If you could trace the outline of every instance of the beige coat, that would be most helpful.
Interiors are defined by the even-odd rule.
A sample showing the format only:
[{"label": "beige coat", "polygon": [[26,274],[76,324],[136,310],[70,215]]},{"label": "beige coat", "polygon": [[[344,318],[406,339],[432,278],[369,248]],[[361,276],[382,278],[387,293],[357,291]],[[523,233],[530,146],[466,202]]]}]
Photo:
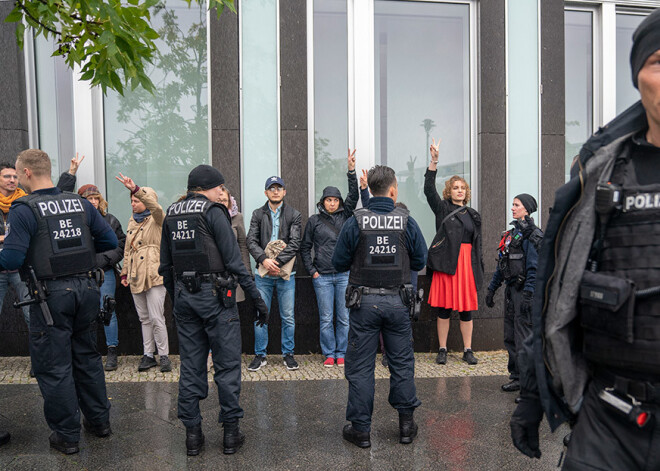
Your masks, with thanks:
[{"label": "beige coat", "polygon": [[154,190],[148,187],[141,187],[133,196],[142,201],[151,214],[139,224],[131,216],[126,232],[126,241],[124,253],[124,263],[121,273],[122,277],[126,276],[132,293],[141,293],[153,287],[163,285],[163,278],[158,273],[158,268],[160,264],[160,247],[163,221],[165,216],[163,209],[158,203],[158,199]]}]

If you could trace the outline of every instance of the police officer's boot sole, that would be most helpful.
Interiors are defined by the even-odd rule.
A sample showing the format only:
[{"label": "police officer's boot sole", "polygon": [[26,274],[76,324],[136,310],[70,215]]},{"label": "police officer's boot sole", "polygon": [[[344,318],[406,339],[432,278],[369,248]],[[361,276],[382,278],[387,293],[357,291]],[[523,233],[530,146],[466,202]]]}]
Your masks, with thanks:
[{"label": "police officer's boot sole", "polygon": [[408,444],[412,443],[418,432],[418,426],[414,421],[412,417],[408,418],[399,417],[399,424],[400,438],[399,442],[402,444]]},{"label": "police officer's boot sole", "polygon": [[112,433],[111,426],[109,421],[103,424],[99,425],[94,425],[88,422],[86,418],[83,418],[83,426],[86,431],[100,438],[108,437]]},{"label": "police officer's boot sole", "polygon": [[205,438],[200,426],[199,428],[194,427],[187,429],[186,436],[186,447],[188,456],[195,456],[199,454],[205,442]]},{"label": "police officer's boot sole", "polygon": [[66,442],[57,432],[53,432],[49,438],[50,447],[64,454],[68,455],[78,453],[79,449],[78,442]]},{"label": "police officer's boot sole", "polygon": [[245,435],[238,429],[237,433],[233,433],[229,434],[226,431],[223,441],[223,453],[228,455],[235,454],[238,450],[244,443],[245,439]]},{"label": "police officer's boot sole", "polygon": [[367,448],[371,447],[370,436],[369,432],[360,432],[354,429],[351,423],[344,426],[342,433],[344,439],[349,442],[361,448]]}]

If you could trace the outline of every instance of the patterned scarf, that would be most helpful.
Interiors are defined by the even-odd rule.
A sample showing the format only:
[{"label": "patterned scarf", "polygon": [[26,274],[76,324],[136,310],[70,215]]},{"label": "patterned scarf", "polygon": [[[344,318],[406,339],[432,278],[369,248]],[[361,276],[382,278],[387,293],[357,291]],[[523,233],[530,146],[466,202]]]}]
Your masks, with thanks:
[{"label": "patterned scarf", "polygon": [[8,213],[10,207],[13,201],[27,194],[21,189],[17,188],[13,194],[9,196],[5,196],[2,194],[0,194],[0,210],[4,213]]},{"label": "patterned scarf", "polygon": [[234,197],[232,195],[230,198],[231,205],[231,209],[229,211],[230,215],[232,218],[237,215],[239,211],[238,208],[237,203]]}]

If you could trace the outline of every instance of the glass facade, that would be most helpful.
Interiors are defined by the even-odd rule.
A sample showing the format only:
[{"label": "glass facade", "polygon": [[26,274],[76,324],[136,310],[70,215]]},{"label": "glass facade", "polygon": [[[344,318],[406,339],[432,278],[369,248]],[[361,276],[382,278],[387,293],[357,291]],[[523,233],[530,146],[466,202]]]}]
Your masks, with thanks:
[{"label": "glass facade", "polygon": [[634,87],[632,81],[630,63],[630,52],[633,44],[632,39],[633,34],[638,25],[642,22],[646,15],[644,14],[637,14],[617,13],[616,18],[616,112],[619,114],[640,99],[639,93]]},{"label": "glass facade", "polygon": [[110,210],[125,226],[131,214],[128,191],[114,178],[119,172],[132,178],[140,186],[149,186],[154,188],[164,209],[186,191],[187,174],[195,165],[210,163],[208,139],[207,43],[206,6],[193,3],[191,7],[176,0],[168,0],[152,11],[152,24],[161,36],[156,42],[158,50],[148,73],[156,88],[153,95],[139,87],[136,91],[125,90],[125,96],[109,91],[104,103],[107,202]]}]

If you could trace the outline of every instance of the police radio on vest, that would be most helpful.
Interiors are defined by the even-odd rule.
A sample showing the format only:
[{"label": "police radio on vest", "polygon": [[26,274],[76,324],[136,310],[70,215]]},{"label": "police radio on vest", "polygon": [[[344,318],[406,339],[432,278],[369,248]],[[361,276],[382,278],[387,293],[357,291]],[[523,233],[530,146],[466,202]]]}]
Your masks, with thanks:
[{"label": "police radio on vest", "polygon": [[364,215],[366,216],[362,216],[362,225],[364,229],[370,229],[374,230],[383,229],[395,229],[399,230],[403,229],[403,224],[404,218],[401,216],[390,215],[370,216]]},{"label": "police radio on vest", "polygon": [[82,201],[78,199],[62,199],[64,200],[46,201],[37,202],[37,205],[42,217],[49,216],[53,216],[62,214],[79,213],[84,212]]}]

